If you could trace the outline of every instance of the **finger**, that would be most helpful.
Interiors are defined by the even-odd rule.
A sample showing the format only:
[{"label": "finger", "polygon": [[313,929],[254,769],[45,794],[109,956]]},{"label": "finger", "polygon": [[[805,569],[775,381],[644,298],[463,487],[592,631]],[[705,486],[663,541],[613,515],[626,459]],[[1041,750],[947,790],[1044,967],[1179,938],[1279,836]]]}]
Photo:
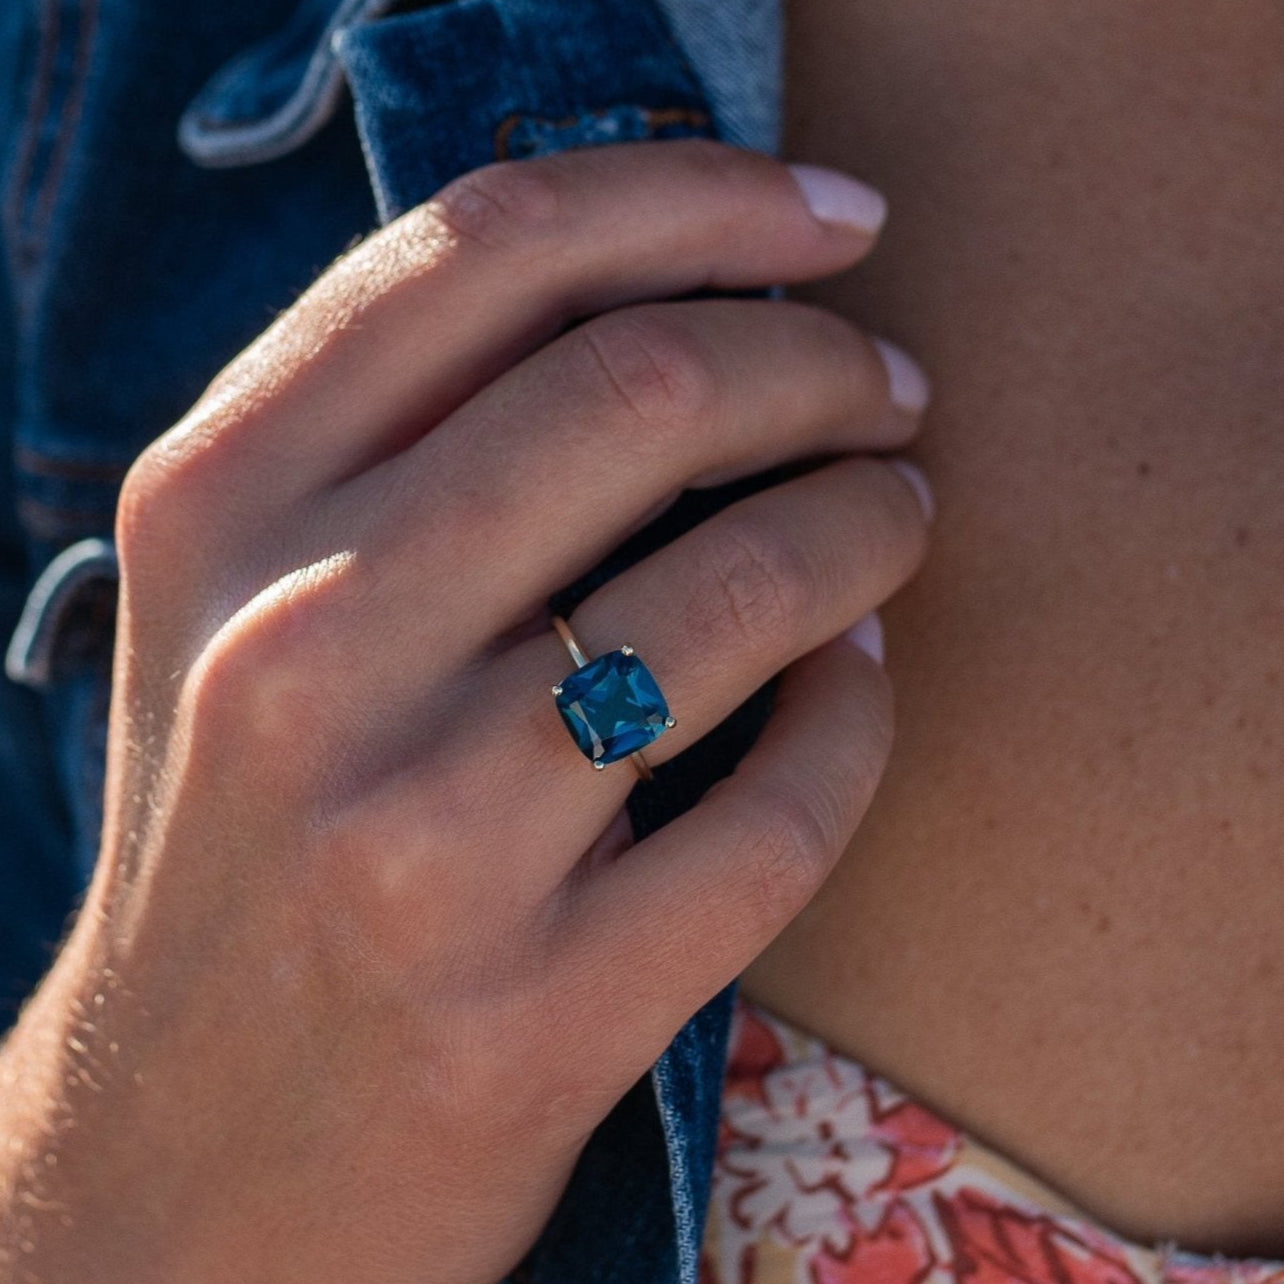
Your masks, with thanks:
[{"label": "finger", "polygon": [[[900,446],[915,433],[919,413],[889,406],[889,373],[879,348],[846,321],[823,310],[784,301],[710,300],[640,306],[596,319],[551,345],[496,381],[410,452],[357,479],[334,498],[344,512],[333,524],[360,533],[375,585],[364,606],[381,620],[413,619],[428,601],[455,626],[438,659],[457,662],[532,613],[551,593],[597,563],[649,509],[711,470],[740,476],[791,458]],[[372,681],[394,668],[404,634],[391,630],[367,643]],[[368,621],[356,618],[334,628],[368,630]]]},{"label": "finger", "polygon": [[718,783],[697,806],[589,877],[569,880],[565,897],[549,910],[556,979],[578,1016],[577,1029],[591,1032],[600,1057],[604,1043],[612,1047],[626,1076],[650,1066],[682,1023],[747,965],[810,899],[850,840],[882,774],[891,740],[891,696],[882,668],[843,637],[797,661],[782,678],[773,713],[760,738],[731,776]]},{"label": "finger", "polygon": [[[654,765],[673,758],[707,733],[764,681],[873,612],[913,576],[927,551],[927,524],[922,506],[901,474],[885,462],[850,456],[735,503],[597,590],[570,616],[570,627],[590,656],[630,643],[660,683],[678,723],[650,745],[645,755]],[[527,651],[546,650],[556,658],[560,638],[547,634],[526,644]]]},{"label": "finger", "polygon": [[[280,499],[356,471],[412,441],[516,360],[543,344],[570,320],[632,301],[670,296],[701,288],[751,288],[824,276],[852,263],[869,248],[882,215],[879,197],[851,180],[808,169],[805,187],[825,186],[817,218],[787,167],[765,156],[701,139],[578,150],[545,158],[495,164],[462,177],[340,260],[222,375],[166,445],[187,457],[194,442],[214,446],[257,495]],[[835,217],[846,191],[847,220],[864,218],[864,227]]]},{"label": "finger", "polygon": [[[849,458],[741,500],[612,580],[587,599],[570,619],[573,632],[590,658],[629,644],[653,677],[676,724],[643,749],[650,764],[662,764],[705,735],[767,679],[864,618],[909,578],[925,552],[925,518],[918,501],[903,477],[887,463]],[[560,637],[550,630],[481,667],[438,721],[437,740],[402,787],[408,812],[428,794],[455,797],[496,790],[485,818],[486,844],[511,886],[523,885],[527,901],[543,900],[599,834],[637,781],[633,765],[623,758],[596,772],[565,727],[549,688],[564,681],[576,667]],[[587,719],[604,741],[607,719]]]}]

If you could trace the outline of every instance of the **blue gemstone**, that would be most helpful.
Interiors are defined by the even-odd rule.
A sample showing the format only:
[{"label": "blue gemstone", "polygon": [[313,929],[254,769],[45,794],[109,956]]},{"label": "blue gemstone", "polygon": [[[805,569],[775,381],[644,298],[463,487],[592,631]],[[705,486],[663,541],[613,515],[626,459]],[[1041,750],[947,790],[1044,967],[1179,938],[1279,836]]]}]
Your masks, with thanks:
[{"label": "blue gemstone", "polygon": [[599,656],[563,680],[556,702],[559,713],[583,754],[594,762],[613,763],[649,744],[664,731],[669,712],[667,703],[651,673],[637,655],[617,650]]}]

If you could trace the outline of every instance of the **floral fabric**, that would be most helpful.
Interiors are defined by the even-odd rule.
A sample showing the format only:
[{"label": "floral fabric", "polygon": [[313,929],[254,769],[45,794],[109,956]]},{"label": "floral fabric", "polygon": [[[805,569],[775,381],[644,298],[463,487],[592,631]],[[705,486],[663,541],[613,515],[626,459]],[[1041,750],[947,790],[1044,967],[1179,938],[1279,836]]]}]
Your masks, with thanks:
[{"label": "floral fabric", "polygon": [[700,1284],[1284,1284],[1284,1262],[1199,1256],[1167,1246],[1139,1246],[1108,1232],[1045,1187],[864,1068],[740,997],[734,1013],[712,1197],[700,1261]]}]

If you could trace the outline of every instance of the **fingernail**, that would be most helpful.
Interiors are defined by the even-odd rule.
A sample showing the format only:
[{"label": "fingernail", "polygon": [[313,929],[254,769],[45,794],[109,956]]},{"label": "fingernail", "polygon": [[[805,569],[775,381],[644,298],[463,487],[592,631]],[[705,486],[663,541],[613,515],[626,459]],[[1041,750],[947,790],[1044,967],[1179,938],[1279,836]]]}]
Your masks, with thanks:
[{"label": "fingernail", "polygon": [[808,164],[794,164],[788,166],[812,214],[821,221],[844,224],[870,234],[878,232],[886,219],[887,205],[885,198],[874,189],[846,175],[830,169]]},{"label": "fingernail", "polygon": [[903,349],[881,337],[874,337],[873,342],[884,364],[888,376],[890,398],[895,406],[910,413],[919,413],[925,409],[930,399],[930,384],[923,370]]},{"label": "fingernail", "polygon": [[863,618],[847,632],[846,636],[851,642],[881,665],[884,661],[884,635],[880,617],[876,612],[872,612]]},{"label": "fingernail", "polygon": [[894,457],[886,460],[890,467],[902,477],[914,492],[923,510],[926,519],[930,522],[935,518],[936,506],[933,491],[923,471],[916,465],[901,457]]}]

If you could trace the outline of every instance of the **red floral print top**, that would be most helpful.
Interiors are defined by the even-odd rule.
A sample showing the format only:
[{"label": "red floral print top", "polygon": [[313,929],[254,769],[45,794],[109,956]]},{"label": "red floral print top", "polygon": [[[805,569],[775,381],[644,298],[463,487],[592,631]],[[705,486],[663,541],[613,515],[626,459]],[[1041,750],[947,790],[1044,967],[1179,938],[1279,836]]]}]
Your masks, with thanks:
[{"label": "red floral print top", "polygon": [[711,1202],[700,1263],[700,1284],[1284,1284],[1284,1262],[1193,1255],[1169,1245],[1150,1247],[1131,1243],[1104,1229],[1027,1174],[828,1046],[740,997],[735,1009]]}]

